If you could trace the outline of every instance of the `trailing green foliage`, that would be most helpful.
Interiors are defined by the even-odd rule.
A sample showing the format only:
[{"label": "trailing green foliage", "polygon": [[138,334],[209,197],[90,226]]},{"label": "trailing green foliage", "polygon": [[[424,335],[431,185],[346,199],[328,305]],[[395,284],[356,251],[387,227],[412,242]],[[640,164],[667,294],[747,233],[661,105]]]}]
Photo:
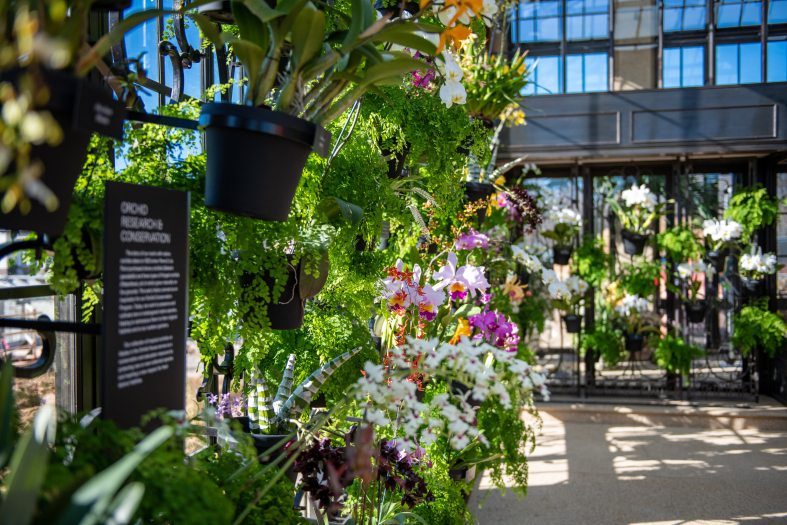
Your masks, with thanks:
[{"label": "trailing green foliage", "polygon": [[571,274],[579,277],[588,283],[592,287],[599,287],[607,276],[609,269],[611,256],[605,253],[603,241],[601,237],[592,238],[588,237],[582,243],[573,253],[571,260]]},{"label": "trailing green foliage", "polygon": [[735,346],[745,357],[755,349],[759,347],[772,358],[782,348],[787,332],[787,324],[781,316],[769,310],[767,299],[761,299],[755,303],[744,306],[734,317],[732,341]]},{"label": "trailing green foliage", "polygon": [[702,349],[694,345],[688,343],[681,337],[676,334],[669,333],[664,336],[659,338],[656,344],[654,353],[657,365],[671,373],[678,374],[688,378],[693,360],[702,357],[705,353]]},{"label": "trailing green foliage", "polygon": [[658,285],[660,281],[662,268],[659,262],[640,259],[634,264],[623,267],[617,277],[619,283],[622,289],[631,294],[646,297],[652,296],[658,288]]},{"label": "trailing green foliage", "polygon": [[592,331],[582,335],[580,344],[582,350],[586,352],[590,351],[595,356],[599,356],[603,359],[606,366],[612,367],[618,364],[624,355],[623,334],[609,323],[604,321],[598,321],[595,325]]},{"label": "trailing green foliage", "polygon": [[690,260],[701,260],[705,252],[703,244],[697,238],[691,228],[683,226],[675,226],[664,231],[658,234],[657,239],[658,246],[660,250],[665,252],[668,258],[674,262],[678,263]]},{"label": "trailing green foliage", "polygon": [[773,224],[778,217],[780,201],[775,197],[769,195],[766,188],[759,184],[752,187],[743,188],[735,191],[724,213],[725,218],[734,220],[742,225],[744,229],[743,241],[747,241],[757,229]]}]

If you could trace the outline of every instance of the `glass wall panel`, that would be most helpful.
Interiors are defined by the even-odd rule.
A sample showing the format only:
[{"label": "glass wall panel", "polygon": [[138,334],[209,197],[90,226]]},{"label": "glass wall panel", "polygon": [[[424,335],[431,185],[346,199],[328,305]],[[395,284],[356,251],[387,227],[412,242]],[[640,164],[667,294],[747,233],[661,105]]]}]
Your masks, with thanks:
[{"label": "glass wall panel", "polygon": [[652,89],[657,87],[657,44],[644,44],[642,45],[619,45],[615,47],[614,62],[614,80],[613,91],[645,89]]},{"label": "glass wall panel", "polygon": [[608,21],[609,5],[608,0],[567,0],[566,5],[566,36],[567,40],[580,40],[603,39],[608,37]]},{"label": "glass wall panel", "polygon": [[750,43],[721,44],[716,46],[716,85],[724,85],[755,83],[762,82],[761,47],[760,42]]},{"label": "glass wall panel", "polygon": [[767,47],[767,82],[782,82],[787,81],[787,41],[769,41]]},{"label": "glass wall panel", "polygon": [[704,82],[704,46],[689,46],[678,48],[666,48],[663,52],[663,70],[662,83],[664,88],[677,87],[703,86]]},{"label": "glass wall panel", "polygon": [[716,20],[716,25],[721,28],[728,27],[736,27],[753,25],[757,25],[761,24],[762,8],[761,0],[717,0],[715,4]]},{"label": "glass wall panel", "polygon": [[770,0],[768,10],[768,24],[787,23],[787,0]]},{"label": "glass wall panel", "polygon": [[562,0],[531,0],[522,2],[513,11],[512,34],[512,42],[517,43],[536,42],[559,41],[562,36],[562,22],[561,18],[562,12]]},{"label": "glass wall panel", "polygon": [[605,53],[592,53],[588,54],[575,54],[566,56],[566,93],[595,92],[606,91],[608,88],[608,55]]},{"label": "glass wall panel", "polygon": [[664,0],[664,21],[663,23],[665,32],[693,30],[700,30],[705,28],[706,20],[706,6],[704,0]]},{"label": "glass wall panel", "polygon": [[530,95],[553,94],[562,92],[562,77],[561,58],[558,56],[542,56],[538,57],[530,57],[526,58],[527,69],[532,71],[531,78],[532,82],[526,85],[522,91],[522,95]]}]

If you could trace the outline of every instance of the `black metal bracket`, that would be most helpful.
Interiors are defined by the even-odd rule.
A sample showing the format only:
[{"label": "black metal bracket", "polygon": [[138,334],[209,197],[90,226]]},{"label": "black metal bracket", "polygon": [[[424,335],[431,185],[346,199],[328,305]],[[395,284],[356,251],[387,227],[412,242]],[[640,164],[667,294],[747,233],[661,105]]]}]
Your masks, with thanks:
[{"label": "black metal bracket", "polygon": [[[44,330],[37,330],[38,333],[42,340],[42,346],[41,353],[37,360],[32,364],[28,366],[12,366],[14,372],[14,376],[18,378],[30,379],[38,377],[46,373],[50,368],[54,361],[57,349],[57,341],[55,335],[52,331]],[[51,322],[47,316],[43,315],[38,318],[38,321],[44,325]],[[0,357],[0,365],[4,361]]]}]

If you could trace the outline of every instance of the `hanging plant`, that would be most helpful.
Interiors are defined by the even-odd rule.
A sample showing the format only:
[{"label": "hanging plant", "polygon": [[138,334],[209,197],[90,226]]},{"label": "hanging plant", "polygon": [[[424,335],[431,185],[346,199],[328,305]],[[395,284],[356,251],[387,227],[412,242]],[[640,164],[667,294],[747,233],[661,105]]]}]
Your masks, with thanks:
[{"label": "hanging plant", "polygon": [[781,316],[769,310],[767,299],[762,299],[743,307],[734,317],[732,343],[745,357],[757,348],[761,348],[770,358],[780,351],[787,336],[787,324]]}]

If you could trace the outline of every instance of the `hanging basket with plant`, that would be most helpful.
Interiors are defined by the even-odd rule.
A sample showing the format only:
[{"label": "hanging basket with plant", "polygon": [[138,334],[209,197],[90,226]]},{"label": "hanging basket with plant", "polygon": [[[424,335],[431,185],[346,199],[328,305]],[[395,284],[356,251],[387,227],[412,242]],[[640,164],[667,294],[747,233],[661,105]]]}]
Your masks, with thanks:
[{"label": "hanging basket with plant", "polygon": [[659,202],[657,197],[645,184],[639,185],[634,185],[624,190],[620,194],[609,198],[608,203],[620,222],[622,229],[621,236],[623,241],[625,254],[638,255],[642,254],[650,234],[649,230],[657,219],[662,215],[666,207],[672,201]]}]

